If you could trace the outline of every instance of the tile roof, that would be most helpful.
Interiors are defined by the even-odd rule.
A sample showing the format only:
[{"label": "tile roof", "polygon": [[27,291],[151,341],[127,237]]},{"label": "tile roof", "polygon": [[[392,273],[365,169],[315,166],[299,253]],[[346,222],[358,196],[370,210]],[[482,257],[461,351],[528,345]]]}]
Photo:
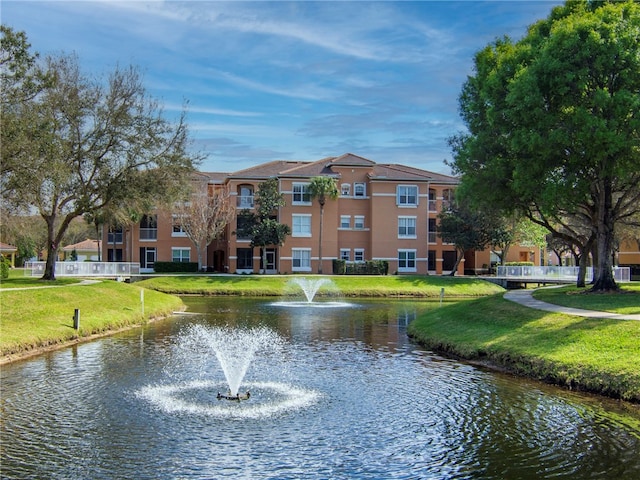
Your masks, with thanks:
[{"label": "tile roof", "polygon": [[376,164],[370,177],[373,180],[405,180],[422,181],[457,184],[460,181],[455,177],[436,173],[404,165],[396,164]]},{"label": "tile roof", "polygon": [[0,251],[10,252],[15,251],[17,251],[17,247],[16,247],[12,245],[1,242],[0,243]]},{"label": "tile roof", "polygon": [[369,176],[371,180],[386,181],[419,181],[452,184],[460,183],[456,177],[436,173],[400,164],[378,164],[373,161],[351,153],[346,153],[336,157],[327,157],[314,161],[296,161],[278,160],[265,163],[227,174],[213,172],[215,173],[206,173],[219,182],[222,178],[231,179],[264,179],[276,176],[290,178],[309,178],[320,175],[330,175],[339,176],[339,171],[333,171],[333,167],[362,167],[371,169]]},{"label": "tile roof", "polygon": [[83,241],[75,244],[65,246],[62,251],[70,251],[74,250],[85,251],[97,251],[99,247],[99,242],[96,240],[87,239]]},{"label": "tile roof", "polygon": [[302,164],[306,164],[308,162],[296,161],[276,160],[238,171],[229,174],[227,178],[239,178],[264,179],[279,175],[283,171]]}]

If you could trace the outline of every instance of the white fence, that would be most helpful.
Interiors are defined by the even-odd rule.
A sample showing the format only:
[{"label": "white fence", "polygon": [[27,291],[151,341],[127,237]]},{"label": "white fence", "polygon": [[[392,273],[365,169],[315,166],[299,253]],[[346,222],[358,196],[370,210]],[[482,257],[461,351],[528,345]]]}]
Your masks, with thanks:
[{"label": "white fence", "polygon": [[[545,279],[557,281],[565,280],[568,282],[573,282],[577,281],[579,267],[541,266],[498,266],[496,276],[500,278],[526,279],[539,280],[544,281]],[[628,267],[614,267],[613,271],[616,282],[631,282],[631,269]],[[593,268],[587,267],[585,281],[590,282],[593,278]]]},{"label": "white fence", "polygon": [[[56,262],[55,267],[55,273],[56,277],[108,277],[112,278],[125,277],[129,277],[140,273],[140,264],[128,262],[78,262],[70,261],[68,262]],[[44,273],[46,262],[37,261],[39,262],[25,262],[25,275],[29,275],[33,277],[41,277]]]}]

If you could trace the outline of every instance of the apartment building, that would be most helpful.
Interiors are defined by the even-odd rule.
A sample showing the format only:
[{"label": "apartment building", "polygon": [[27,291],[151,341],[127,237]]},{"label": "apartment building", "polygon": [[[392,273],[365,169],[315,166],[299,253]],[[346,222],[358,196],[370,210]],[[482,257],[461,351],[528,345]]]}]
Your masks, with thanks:
[{"label": "apartment building", "polygon": [[[454,245],[444,244],[436,234],[437,215],[451,201],[458,182],[456,178],[403,165],[378,163],[350,153],[336,157],[330,157],[311,162],[295,161],[273,161],[232,173],[198,173],[199,180],[207,183],[210,190],[224,186],[230,189],[237,211],[254,208],[254,197],[260,183],[270,178],[277,178],[286,203],[277,213],[277,220],[292,229],[283,245],[266,248],[266,264],[262,266],[263,256],[259,248],[251,248],[249,238],[237,238],[238,217],[228,225],[225,234],[208,246],[206,264],[209,271],[236,273],[317,273],[320,266],[319,247],[320,207],[317,201],[310,198],[308,190],[312,178],[321,175],[335,179],[339,194],[336,200],[327,200],[324,210],[322,257],[322,272],[331,273],[333,259],[342,259],[348,262],[363,262],[369,260],[388,260],[390,274],[449,274],[455,263],[456,253]],[[121,229],[105,232],[103,240],[104,258],[109,260],[140,262],[142,272],[152,272],[156,261],[197,261],[197,251],[181,229],[178,218],[171,212],[158,211],[152,215],[145,215],[138,224],[127,230]],[[466,264],[462,261],[456,273],[462,275]]]},{"label": "apartment building", "polygon": [[[331,157],[312,162],[275,161],[227,175],[227,182],[237,199],[237,208],[252,208],[254,195],[260,182],[273,177],[278,179],[280,191],[285,197],[286,204],[278,213],[278,222],[290,225],[292,233],[281,247],[268,248],[266,252],[266,272],[271,273],[316,273],[319,268],[319,248],[320,208],[318,202],[311,199],[308,192],[309,183],[313,177],[324,175],[335,179],[339,193],[338,198],[325,203],[323,225],[322,272],[332,272],[332,259],[342,259],[348,262],[363,262],[367,260],[387,260],[390,273],[443,273],[455,263],[455,248],[442,244],[435,234],[436,215],[450,198],[457,183],[456,178],[397,164],[380,164],[353,154],[345,154],[338,157]],[[237,229],[237,225],[230,225],[226,239],[228,271],[240,273],[258,272],[262,267],[260,251],[250,249],[248,239],[237,238],[231,233]]]}]

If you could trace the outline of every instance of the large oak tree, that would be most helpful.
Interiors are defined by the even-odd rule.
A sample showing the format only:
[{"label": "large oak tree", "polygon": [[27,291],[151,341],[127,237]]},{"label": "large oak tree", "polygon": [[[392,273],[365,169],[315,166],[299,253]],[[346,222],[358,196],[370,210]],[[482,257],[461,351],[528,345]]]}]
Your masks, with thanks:
[{"label": "large oak tree", "polygon": [[640,20],[640,6],[637,2],[571,1],[562,6],[554,8],[548,18],[531,26],[525,37],[515,43],[507,38],[494,41],[475,56],[475,74],[465,82],[460,99],[461,113],[469,131],[450,139],[454,154],[453,169],[463,178],[459,193],[475,200],[477,205],[489,205],[508,211],[519,210],[529,214],[531,219],[552,228],[555,220],[568,216],[581,219],[591,230],[595,243],[594,253],[595,269],[593,291],[617,290],[612,271],[612,255],[616,227],[633,222],[640,208]]},{"label": "large oak tree", "polygon": [[[78,216],[96,213],[114,204],[135,203],[142,199],[151,204],[158,204],[168,199],[185,185],[189,174],[193,169],[195,158],[187,153],[187,131],[184,112],[174,121],[167,120],[157,102],[148,96],[136,68],[116,68],[105,82],[82,74],[77,57],[63,55],[48,58],[32,78],[47,78],[35,95],[23,95],[24,88],[14,88],[14,96],[2,96],[2,192],[5,203],[27,211],[37,211],[47,224],[47,261],[43,279],[55,280],[55,261],[61,241],[71,221]],[[2,58],[10,59],[3,65],[3,79],[16,77],[4,76],[5,68],[23,60],[15,55],[25,50],[5,49],[8,29],[3,29]],[[20,80],[19,85],[31,85],[28,69]],[[31,70],[35,57],[23,56]]]}]

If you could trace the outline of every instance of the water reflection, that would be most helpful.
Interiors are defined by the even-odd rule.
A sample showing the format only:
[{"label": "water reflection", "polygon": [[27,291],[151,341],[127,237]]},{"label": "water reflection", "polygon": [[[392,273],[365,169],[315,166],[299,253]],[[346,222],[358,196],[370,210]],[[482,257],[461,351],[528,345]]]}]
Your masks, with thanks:
[{"label": "water reflection", "polygon": [[[2,367],[2,478],[123,478],[158,479],[189,478],[416,478],[439,479],[640,478],[640,416],[633,406],[627,412],[615,403],[497,374],[428,353],[406,339],[406,323],[432,305],[422,302],[357,302],[359,307],[340,312],[292,310],[269,307],[265,301],[252,299],[186,298],[190,311],[199,313],[153,324],[146,328]],[[267,381],[321,393],[317,401],[305,407],[253,419],[164,411],[135,394],[146,388],[190,381],[211,382],[212,398],[223,375],[212,366],[204,377],[198,363],[175,358],[175,342],[180,332],[192,323],[269,327],[287,339],[281,358],[262,359],[246,376],[255,386]],[[206,391],[195,387],[181,396],[207,404]]]}]

